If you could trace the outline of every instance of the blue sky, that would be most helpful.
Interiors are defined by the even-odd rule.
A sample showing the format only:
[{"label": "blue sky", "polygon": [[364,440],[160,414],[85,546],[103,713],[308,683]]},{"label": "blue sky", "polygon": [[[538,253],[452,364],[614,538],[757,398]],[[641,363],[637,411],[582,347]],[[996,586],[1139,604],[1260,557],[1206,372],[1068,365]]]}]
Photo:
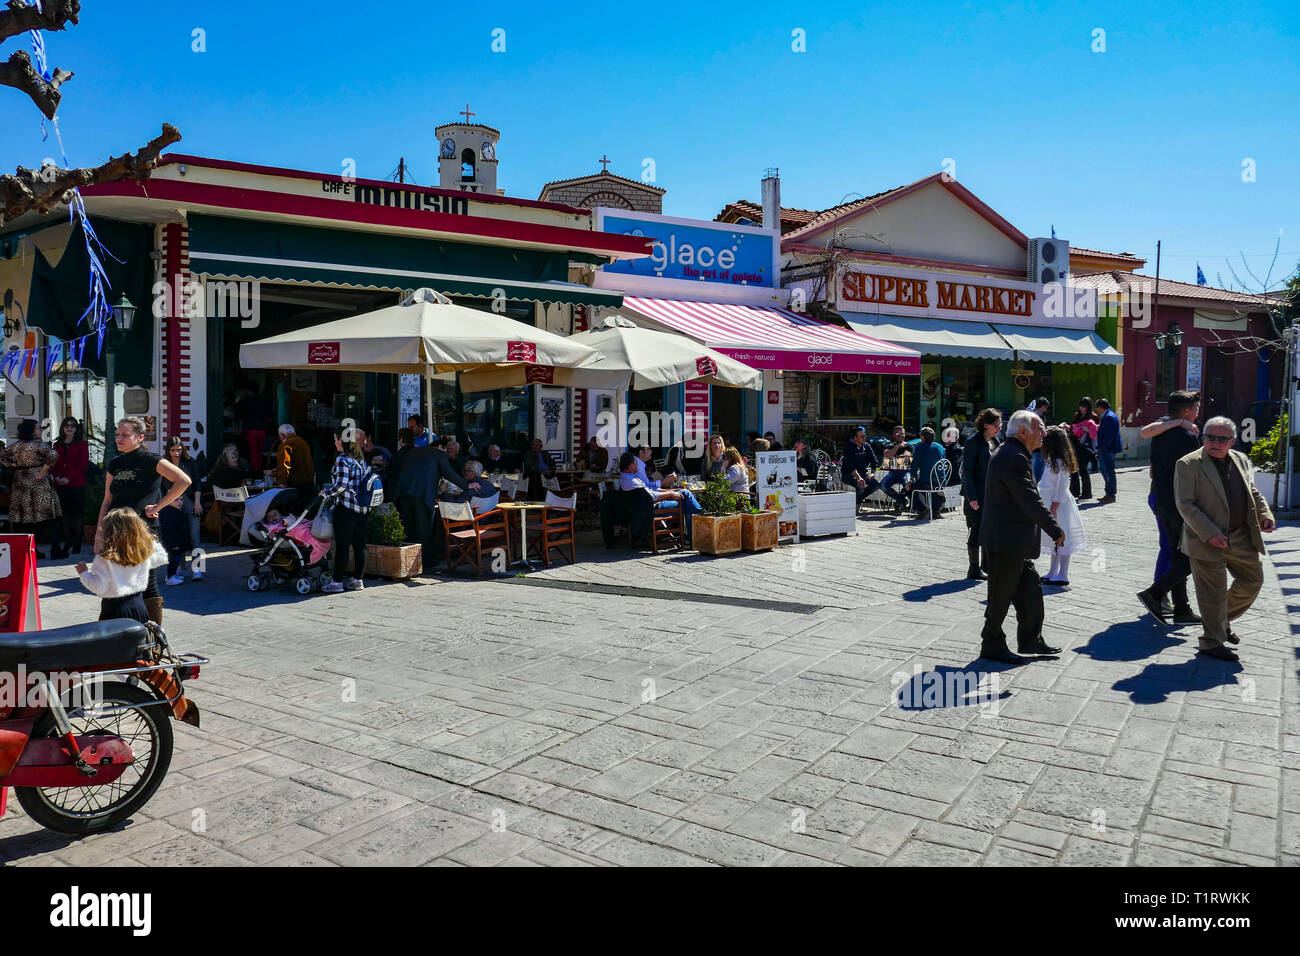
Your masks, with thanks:
[{"label": "blue sky", "polygon": [[[1162,275],[1194,282],[1198,258],[1211,283],[1232,281],[1224,259],[1244,252],[1261,276],[1280,233],[1286,272],[1300,260],[1300,3],[939,3],[935,4],[617,3],[450,5],[394,1],[373,5],[375,21],[359,21],[357,4],[209,2],[162,4],[85,2],[79,27],[46,37],[53,64],[77,73],[66,86],[59,122],[71,162],[86,166],[145,143],[166,120],[182,129],[182,152],[332,172],[354,157],[360,177],[385,178],[404,154],[418,183],[436,181],[436,124],[453,120],[468,101],[480,120],[501,130],[499,182],[510,194],[534,198],[544,182],[597,170],[606,153],[613,172],[639,179],[644,158],[654,159],[667,214],[711,219],[729,200],[757,197],[764,168],[780,167],[785,205],[818,208],[922,178],[952,158],[959,180],[1032,237],[1055,231],[1077,245],[1148,255],[1153,273],[1156,239],[1164,240]],[[21,93],[0,94],[0,166],[35,165],[58,151],[40,136],[39,114]],[[192,51],[194,29],[206,30],[206,53]],[[505,53],[490,49],[497,28],[505,30]],[[806,52],[792,51],[794,30],[804,30]],[[1254,160],[1255,182],[1241,181],[1245,159]],[[1095,30],[1105,30],[1105,52],[1093,52]]]}]

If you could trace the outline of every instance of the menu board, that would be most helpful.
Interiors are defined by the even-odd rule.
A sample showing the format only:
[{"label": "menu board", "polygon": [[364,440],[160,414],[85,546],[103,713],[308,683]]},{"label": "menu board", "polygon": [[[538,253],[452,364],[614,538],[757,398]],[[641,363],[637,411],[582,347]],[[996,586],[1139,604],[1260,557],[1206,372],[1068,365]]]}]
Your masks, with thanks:
[{"label": "menu board", "polygon": [[757,491],[758,505],[761,510],[781,510],[781,515],[778,521],[778,535],[780,539],[798,538],[798,510],[797,453],[792,450],[756,452]]}]

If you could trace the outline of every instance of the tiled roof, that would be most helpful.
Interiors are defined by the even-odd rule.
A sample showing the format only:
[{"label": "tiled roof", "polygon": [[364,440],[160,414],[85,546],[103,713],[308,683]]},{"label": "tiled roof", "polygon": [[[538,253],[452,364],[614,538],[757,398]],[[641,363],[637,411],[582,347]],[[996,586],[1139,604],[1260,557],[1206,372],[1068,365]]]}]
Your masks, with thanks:
[{"label": "tiled roof", "polygon": [[548,182],[543,185],[539,196],[545,194],[546,190],[552,187],[590,180],[615,180],[662,194],[666,193],[666,188],[657,187],[647,183],[610,173],[606,169],[589,174]]},{"label": "tiled roof", "polygon": [[[761,204],[746,200],[739,200],[725,206],[714,221],[728,222],[733,221],[726,218],[730,212],[738,218],[744,218],[754,222],[762,222],[763,211]],[[782,233],[805,225],[818,215],[820,211],[782,207],[780,213]]]},{"label": "tiled roof", "polygon": [[[1278,304],[1281,300],[1267,296],[1160,278],[1160,294],[1178,298],[1203,300],[1207,302],[1261,308],[1271,304]],[[1072,275],[1070,280],[1073,285],[1092,288],[1102,294],[1132,291],[1144,294],[1155,294],[1155,277],[1136,273],[1112,271],[1080,275]]]},{"label": "tiled roof", "polygon": [[1071,245],[1070,250],[1071,256],[1085,256],[1091,258],[1103,258],[1117,261],[1134,262],[1142,264],[1147,261],[1143,258],[1127,252],[1117,253],[1075,246]]},{"label": "tiled roof", "polygon": [[907,187],[899,186],[875,194],[836,205],[820,211],[807,223],[799,228],[783,236],[783,239],[796,239],[803,235],[817,230],[834,220],[845,214],[870,205],[889,195]]},{"label": "tiled roof", "polygon": [[494,128],[481,123],[469,123],[462,121],[455,121],[438,125],[435,129],[435,135],[437,135],[438,131],[447,128],[456,126],[466,128],[479,128],[487,130],[495,134],[499,137],[502,135],[500,131]]}]

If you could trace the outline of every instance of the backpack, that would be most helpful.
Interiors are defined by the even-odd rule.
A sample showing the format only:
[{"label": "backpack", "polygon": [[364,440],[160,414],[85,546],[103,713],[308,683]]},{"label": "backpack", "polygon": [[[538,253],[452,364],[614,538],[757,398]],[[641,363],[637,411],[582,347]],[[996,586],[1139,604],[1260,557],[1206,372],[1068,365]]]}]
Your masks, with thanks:
[{"label": "backpack", "polygon": [[359,479],[357,493],[358,508],[363,515],[384,502],[383,486],[379,474],[368,467],[366,473]]}]

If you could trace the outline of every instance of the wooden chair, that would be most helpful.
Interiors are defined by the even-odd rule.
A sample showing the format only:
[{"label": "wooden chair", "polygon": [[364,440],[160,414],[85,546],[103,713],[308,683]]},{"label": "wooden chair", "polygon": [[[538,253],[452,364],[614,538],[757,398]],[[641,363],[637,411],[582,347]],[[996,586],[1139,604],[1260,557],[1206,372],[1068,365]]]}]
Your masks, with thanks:
[{"label": "wooden chair", "polygon": [[528,550],[537,556],[545,566],[550,566],[549,557],[551,550],[558,550],[562,553],[567,546],[570,564],[576,563],[575,540],[575,517],[577,501],[576,493],[564,499],[548,491],[546,498],[546,508],[538,513],[542,517],[528,523],[528,531],[532,533],[532,540]]},{"label": "wooden chair", "polygon": [[477,516],[470,503],[439,502],[439,510],[446,542],[446,569],[450,571],[462,564],[472,564],[480,578],[483,573],[485,560],[490,567],[493,553],[499,549],[504,549],[508,566],[511,559],[509,530],[505,512],[495,508]]},{"label": "wooden chair", "polygon": [[[669,508],[660,508],[656,500],[652,503],[651,522],[651,541],[653,554],[659,554],[661,539],[676,544],[676,550],[682,550],[685,546],[685,528],[682,508],[680,502]],[[656,497],[651,493],[652,500]]]},{"label": "wooden chair", "polygon": [[218,538],[218,545],[223,546],[232,542],[238,542],[242,531],[242,524],[248,492],[246,487],[242,486],[231,489],[213,487],[214,506],[219,513]]}]

